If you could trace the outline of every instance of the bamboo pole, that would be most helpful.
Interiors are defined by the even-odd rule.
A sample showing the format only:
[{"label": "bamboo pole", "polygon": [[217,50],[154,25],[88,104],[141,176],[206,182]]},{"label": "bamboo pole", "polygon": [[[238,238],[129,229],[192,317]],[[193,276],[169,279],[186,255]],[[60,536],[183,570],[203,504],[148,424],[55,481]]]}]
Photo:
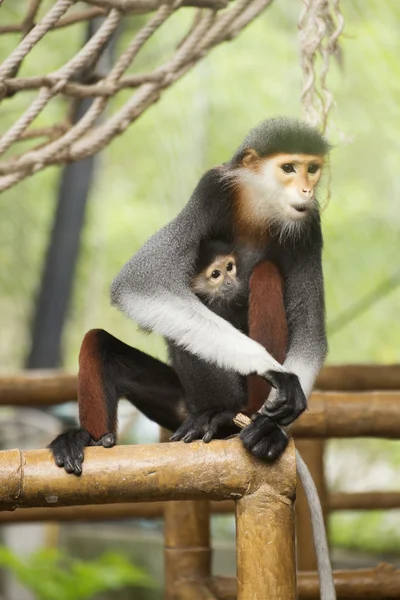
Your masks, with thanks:
[{"label": "bamboo pole", "polygon": [[[267,464],[257,460],[244,450],[238,438],[206,444],[202,442],[156,444],[148,446],[118,446],[110,449],[98,448],[86,448],[84,470],[81,478],[69,475],[55,465],[48,450],[32,450],[24,452],[13,450],[0,452],[0,509],[5,510],[17,507],[70,506],[75,504],[110,503],[125,501],[237,499],[237,540],[239,589],[238,600],[254,600],[264,598],[266,589],[275,600],[292,600],[295,596],[295,574],[293,504],[295,494],[296,468],[293,442],[277,463]],[[205,521],[194,525],[198,528],[191,540],[193,529],[183,532],[179,540],[168,538],[166,546],[177,549],[182,565],[185,558],[185,544],[201,543],[197,559],[202,568],[192,571],[207,577],[209,560],[207,544],[208,532],[200,530]],[[203,582],[205,586],[202,599],[207,598],[207,583]],[[181,586],[188,586],[185,578]]]},{"label": "bamboo pole", "polygon": [[[174,600],[177,596],[183,600],[186,597],[195,600],[202,600],[207,598],[208,589],[202,585],[209,580],[211,575],[210,519],[210,501],[172,501],[164,504],[164,548],[165,600]],[[168,430],[160,429],[160,442],[167,442],[171,434]]]},{"label": "bamboo pole", "polygon": [[285,494],[276,495],[275,491],[267,484],[256,493],[243,497],[237,501],[236,518],[236,553],[237,575],[237,600],[263,600],[268,598],[276,600],[296,600],[296,578],[294,530],[294,512],[292,490],[289,496]]},{"label": "bamboo pole", "polygon": [[384,437],[396,439],[400,438],[400,392],[372,392],[352,393],[330,392],[315,392],[312,396],[309,403],[309,409],[294,423],[291,431],[296,438],[303,438],[366,437]]},{"label": "bamboo pole", "polygon": [[[12,511],[6,511],[0,512],[0,525],[34,522],[77,522],[88,521],[92,522],[125,519],[151,519],[164,518],[165,502],[152,502],[123,503],[111,504],[48,508],[23,508]],[[232,514],[234,511],[234,502],[228,500],[210,502],[210,509],[213,514]]]},{"label": "bamboo pole", "polygon": [[258,469],[264,476],[277,478],[281,463],[267,467],[243,450],[239,439],[233,439],[205,444],[201,441],[190,444],[176,443],[128,446],[118,446],[109,449],[97,448],[86,448],[85,453],[84,473],[80,478],[69,475],[55,465],[49,450],[32,450],[24,452],[13,450],[0,452],[0,509],[10,509],[20,507],[62,506],[174,499],[234,499],[253,490],[251,478]]},{"label": "bamboo pole", "polygon": [[[337,596],[337,600],[398,600],[400,596],[400,570],[396,570],[392,565],[382,564],[372,569],[341,571],[334,571],[334,577]],[[298,577],[298,600],[319,600],[319,582],[317,572],[299,572]],[[223,577],[215,577],[211,585],[211,589],[219,600],[236,600],[237,584],[235,578]],[[264,595],[259,598],[272,598],[276,597]]]},{"label": "bamboo pole", "polygon": [[[23,508],[12,511],[6,511],[0,512],[0,524],[5,525],[10,524],[36,522],[79,522],[86,521],[90,522],[125,519],[155,519],[164,517],[165,502],[127,503],[48,508]],[[354,510],[387,510],[400,508],[400,492],[372,491],[370,492],[330,492],[327,496],[327,508],[331,511]],[[234,512],[234,502],[230,500],[210,501],[210,514],[230,514]]]},{"label": "bamboo pole", "polygon": [[23,406],[50,406],[76,400],[77,394],[77,376],[60,370],[30,370],[20,372],[13,375],[5,376],[0,376],[0,405]]},{"label": "bamboo pole", "polygon": [[[385,600],[394,599],[398,600],[400,596],[400,570],[395,569],[394,565],[382,564],[372,569],[341,571],[334,572],[335,587],[337,592],[337,600]],[[304,572],[299,577],[299,600],[319,600],[319,584],[318,579],[315,573]]]},{"label": "bamboo pole", "polygon": [[347,364],[345,365],[339,365],[325,366],[322,370],[316,382],[316,389],[328,391],[359,391],[382,390],[400,390],[400,364],[387,365],[369,364],[355,365],[357,364]]},{"label": "bamboo pole", "polygon": [[[196,582],[196,587],[200,587],[205,582],[209,581],[211,574],[210,523],[209,502],[205,501],[198,502],[194,501],[186,502],[180,501],[166,502],[165,511],[165,600],[175,600],[176,592],[181,588],[186,588],[188,582]],[[192,598],[202,598],[200,590],[196,596],[192,589]]]},{"label": "bamboo pole", "polygon": [[[36,371],[21,371],[14,374],[0,376],[0,405],[13,405],[17,406],[38,405],[49,405],[58,404],[76,399],[77,381],[76,375],[62,370],[40,370]],[[316,382],[316,389],[320,391],[339,391],[346,392],[380,390],[400,390],[400,365],[338,365],[336,366],[327,366],[323,368]]]},{"label": "bamboo pole", "polygon": [[400,492],[372,491],[370,492],[354,492],[350,493],[340,492],[331,492],[328,497],[329,511],[351,510],[379,510],[400,509]]},{"label": "bamboo pole", "polygon": [[174,597],[174,600],[217,600],[217,598],[210,589],[207,585],[205,585],[200,582],[188,582],[183,584],[178,588]]},{"label": "bamboo pole", "polygon": [[[400,435],[400,392],[367,392],[353,393],[331,392],[315,392],[309,402],[309,409],[293,424],[292,433],[298,438],[370,437],[384,437],[398,439]],[[19,406],[33,404],[37,405],[55,403],[49,401],[52,395],[43,396],[44,400],[40,401],[40,393],[31,391],[30,396],[21,396],[21,392],[14,392],[14,404]],[[12,404],[11,397],[3,392],[3,401],[0,394],[0,404]],[[64,402],[69,393],[67,385],[63,398]],[[23,402],[23,398],[28,398],[27,402]]]}]

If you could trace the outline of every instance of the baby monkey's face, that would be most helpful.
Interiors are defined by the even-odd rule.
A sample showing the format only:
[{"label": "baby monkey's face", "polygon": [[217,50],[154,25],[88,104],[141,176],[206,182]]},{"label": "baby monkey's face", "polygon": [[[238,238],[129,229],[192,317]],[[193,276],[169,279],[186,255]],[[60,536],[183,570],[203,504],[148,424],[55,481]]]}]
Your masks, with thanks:
[{"label": "baby monkey's face", "polygon": [[237,265],[235,257],[231,254],[226,256],[216,256],[212,263],[195,276],[192,281],[192,289],[195,293],[207,296],[210,300],[215,299],[232,299],[239,289],[239,283],[237,275]]}]

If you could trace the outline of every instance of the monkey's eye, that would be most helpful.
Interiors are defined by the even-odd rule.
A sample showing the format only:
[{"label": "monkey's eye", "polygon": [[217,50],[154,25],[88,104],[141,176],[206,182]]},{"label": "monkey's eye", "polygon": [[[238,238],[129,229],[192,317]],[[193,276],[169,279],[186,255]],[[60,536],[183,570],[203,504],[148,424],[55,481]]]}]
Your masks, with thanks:
[{"label": "monkey's eye", "polygon": [[284,172],[288,174],[291,173],[295,172],[295,169],[293,164],[292,163],[289,163],[282,165],[281,168]]},{"label": "monkey's eye", "polygon": [[316,174],[319,169],[320,168],[318,164],[310,164],[308,168],[308,173],[311,174]]},{"label": "monkey's eye", "polygon": [[230,263],[227,263],[226,268],[227,272],[231,272],[232,271],[234,266],[232,262],[228,262]]},{"label": "monkey's eye", "polygon": [[211,274],[211,278],[216,279],[218,279],[221,275],[221,271],[217,270],[214,270]]}]

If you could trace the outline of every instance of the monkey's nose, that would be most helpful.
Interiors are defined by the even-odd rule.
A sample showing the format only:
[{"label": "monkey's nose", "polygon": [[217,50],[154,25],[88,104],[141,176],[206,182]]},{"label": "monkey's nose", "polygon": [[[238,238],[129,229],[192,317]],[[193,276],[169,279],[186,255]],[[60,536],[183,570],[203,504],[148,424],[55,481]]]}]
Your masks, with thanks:
[{"label": "monkey's nose", "polygon": [[312,192],[313,191],[309,188],[303,188],[302,191],[303,194],[307,196],[311,196]]}]

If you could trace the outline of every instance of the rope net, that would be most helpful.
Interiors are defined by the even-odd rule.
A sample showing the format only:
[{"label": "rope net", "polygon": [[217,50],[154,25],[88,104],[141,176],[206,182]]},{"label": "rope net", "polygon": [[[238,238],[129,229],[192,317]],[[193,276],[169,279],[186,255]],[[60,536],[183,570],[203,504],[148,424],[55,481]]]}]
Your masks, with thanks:
[{"label": "rope net", "polygon": [[[20,32],[23,38],[0,67],[0,102],[5,104],[26,91],[36,92],[36,97],[0,138],[0,191],[6,190],[30,175],[48,166],[74,161],[95,154],[120,134],[150,106],[158,100],[163,92],[178,80],[217,45],[234,38],[273,1],[270,0],[172,0],[168,3],[158,0],[87,0],[81,3],[74,0],[54,0],[47,11],[43,11],[42,0],[30,0],[24,20],[21,24],[0,26],[0,35]],[[48,32],[90,20],[99,17],[102,22],[79,51],[60,68],[52,72],[28,77],[19,77],[18,72],[23,61],[36,45],[42,43]],[[191,24],[177,44],[172,54],[149,72],[131,73],[138,55],[148,40],[174,13],[183,8],[193,12]],[[93,68],[128,15],[136,15],[147,22],[133,34],[127,45],[107,73],[100,74]],[[61,96],[69,100],[70,106],[80,98],[94,98],[89,108],[76,123],[71,116],[74,111],[66,110],[66,118],[49,126],[36,128],[32,125],[50,103]],[[129,98],[112,114],[108,109],[110,100],[123,90],[134,90]],[[30,147],[18,153],[17,142],[29,140]],[[43,15],[38,19],[39,10]]]}]

